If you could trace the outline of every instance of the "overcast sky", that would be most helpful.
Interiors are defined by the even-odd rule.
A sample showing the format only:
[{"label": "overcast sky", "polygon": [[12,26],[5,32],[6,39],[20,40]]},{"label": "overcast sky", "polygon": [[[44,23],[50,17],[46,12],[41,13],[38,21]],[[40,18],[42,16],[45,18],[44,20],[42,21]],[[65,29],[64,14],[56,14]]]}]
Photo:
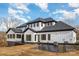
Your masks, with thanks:
[{"label": "overcast sky", "polygon": [[9,3],[11,4],[5,3],[0,3],[0,17],[12,16],[13,17],[19,19],[21,19],[26,22],[30,20],[33,20],[39,17],[45,18],[50,17],[51,17],[56,20],[60,20],[70,24],[73,25],[79,25],[79,4],[75,4],[74,2],[74,4],[70,3],[26,3],[28,4],[19,3],[21,4],[17,3],[13,4]]}]

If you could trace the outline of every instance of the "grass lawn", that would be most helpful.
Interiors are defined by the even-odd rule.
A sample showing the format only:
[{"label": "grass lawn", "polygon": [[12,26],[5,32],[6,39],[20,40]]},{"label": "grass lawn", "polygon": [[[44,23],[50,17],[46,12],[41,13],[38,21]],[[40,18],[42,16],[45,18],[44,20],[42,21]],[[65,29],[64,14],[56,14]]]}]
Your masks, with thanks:
[{"label": "grass lawn", "polygon": [[9,47],[0,47],[0,56],[62,56],[60,55],[65,56],[76,56],[77,55],[78,56],[79,55],[79,51],[74,51],[62,53],[50,52],[42,50],[35,49],[33,48],[37,45],[33,44],[26,44],[24,45],[15,46]]}]

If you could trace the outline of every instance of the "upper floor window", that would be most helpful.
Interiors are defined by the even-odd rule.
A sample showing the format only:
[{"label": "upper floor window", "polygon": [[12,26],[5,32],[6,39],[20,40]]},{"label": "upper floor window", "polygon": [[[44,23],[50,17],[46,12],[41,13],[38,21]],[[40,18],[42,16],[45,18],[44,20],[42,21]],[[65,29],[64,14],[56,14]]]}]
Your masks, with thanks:
[{"label": "upper floor window", "polygon": [[35,23],[33,24],[34,26],[35,28]]},{"label": "upper floor window", "polygon": [[31,26],[32,28],[32,24],[30,24]]},{"label": "upper floor window", "polygon": [[41,26],[43,26],[43,23],[41,21]]},{"label": "upper floor window", "polygon": [[39,25],[39,21],[37,24],[37,28]]}]

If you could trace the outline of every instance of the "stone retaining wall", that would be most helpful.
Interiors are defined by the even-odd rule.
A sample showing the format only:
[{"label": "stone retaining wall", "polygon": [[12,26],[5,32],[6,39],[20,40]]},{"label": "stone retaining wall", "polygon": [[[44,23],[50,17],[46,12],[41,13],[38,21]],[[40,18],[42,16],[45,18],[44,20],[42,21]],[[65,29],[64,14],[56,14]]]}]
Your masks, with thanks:
[{"label": "stone retaining wall", "polygon": [[79,45],[65,45],[67,44],[63,45],[54,45],[44,44],[40,44],[39,47],[39,49],[45,50],[53,52],[64,52],[68,51],[77,50],[79,49]]}]

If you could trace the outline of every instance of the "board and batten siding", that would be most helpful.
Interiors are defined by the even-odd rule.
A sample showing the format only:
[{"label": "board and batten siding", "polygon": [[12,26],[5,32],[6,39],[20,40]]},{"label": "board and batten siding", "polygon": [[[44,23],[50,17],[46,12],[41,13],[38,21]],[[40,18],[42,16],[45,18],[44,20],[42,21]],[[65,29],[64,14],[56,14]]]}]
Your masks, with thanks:
[{"label": "board and batten siding", "polygon": [[35,24],[35,28],[34,26],[32,27],[30,27],[36,31],[38,31],[42,29],[45,25],[44,23],[42,27],[41,24],[41,22],[37,22],[39,23],[39,25],[38,27],[36,22]]},{"label": "board and batten siding", "polygon": [[[24,41],[27,42],[36,42],[35,39],[35,34],[37,34],[28,29],[24,34]],[[27,41],[26,36],[27,35],[31,35],[31,41]]]},{"label": "board and batten siding", "polygon": [[[57,32],[50,32],[40,33],[36,33],[40,35],[40,37],[41,39],[41,34],[46,34],[46,40],[42,40],[40,39],[40,42],[49,43],[55,43],[53,42],[64,43],[66,41],[68,41],[70,43],[75,43],[76,41],[76,33],[73,31],[61,31]],[[48,34],[52,35],[51,36],[50,39],[52,40],[48,40]]]},{"label": "board and batten siding", "polygon": [[7,35],[10,34],[15,34],[15,38],[8,38],[7,36],[7,41],[17,42],[21,42],[22,39],[20,38],[16,38],[16,34],[22,34],[20,33],[16,33],[11,30],[7,33]]}]

